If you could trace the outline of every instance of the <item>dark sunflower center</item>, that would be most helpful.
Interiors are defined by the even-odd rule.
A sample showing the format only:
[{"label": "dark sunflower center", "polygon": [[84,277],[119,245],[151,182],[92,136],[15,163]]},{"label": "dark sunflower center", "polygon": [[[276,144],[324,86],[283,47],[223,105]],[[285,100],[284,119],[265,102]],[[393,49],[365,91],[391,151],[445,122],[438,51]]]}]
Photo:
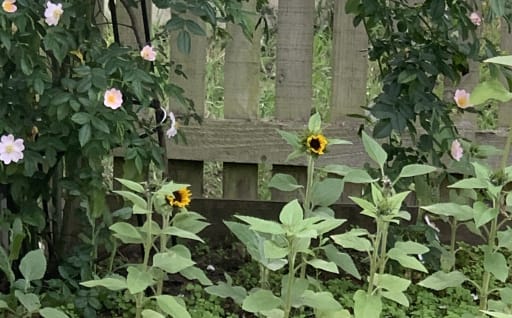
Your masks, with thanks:
[{"label": "dark sunflower center", "polygon": [[321,144],[319,140],[320,139],[314,138],[310,140],[310,146],[312,149],[319,150],[321,146]]},{"label": "dark sunflower center", "polygon": [[173,195],[175,199],[175,201],[180,202],[182,201],[182,197],[180,192],[179,191],[175,191],[174,193],[173,191]]}]

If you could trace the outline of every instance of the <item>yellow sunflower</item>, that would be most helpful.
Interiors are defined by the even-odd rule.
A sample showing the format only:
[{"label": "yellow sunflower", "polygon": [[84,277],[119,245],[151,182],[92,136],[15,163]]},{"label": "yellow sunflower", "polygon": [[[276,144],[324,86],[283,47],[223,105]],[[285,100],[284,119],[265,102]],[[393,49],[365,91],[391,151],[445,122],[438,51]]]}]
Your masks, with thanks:
[{"label": "yellow sunflower", "polygon": [[191,201],[191,195],[192,195],[190,190],[186,188],[182,188],[181,190],[175,191],[170,195],[168,195],[165,197],[168,204],[172,206],[183,208],[189,205]]},{"label": "yellow sunflower", "polygon": [[321,134],[317,134],[315,135],[311,135],[307,137],[306,142],[306,147],[308,152],[313,153],[319,155],[323,155],[326,149],[328,142],[327,138],[323,135]]}]

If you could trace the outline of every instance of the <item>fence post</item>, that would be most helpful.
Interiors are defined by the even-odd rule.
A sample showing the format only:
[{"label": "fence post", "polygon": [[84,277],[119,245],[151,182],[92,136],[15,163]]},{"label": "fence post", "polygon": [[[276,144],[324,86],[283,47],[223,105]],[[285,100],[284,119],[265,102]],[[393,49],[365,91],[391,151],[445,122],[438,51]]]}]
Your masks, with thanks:
[{"label": "fence post", "polygon": [[278,28],[277,57],[276,66],[277,70],[276,77],[276,118],[280,120],[290,120],[306,122],[310,115],[312,104],[312,72],[313,50],[314,23],[315,1],[309,0],[280,0],[278,6]]},{"label": "fence post", "polygon": [[[252,39],[248,39],[239,26],[232,23],[227,23],[227,31],[231,38],[227,44],[225,54],[224,81],[224,119],[242,119],[253,120],[258,118],[260,59],[260,50],[261,28],[253,30],[257,21],[256,8],[256,0],[250,0],[242,3],[242,10],[255,14],[250,19],[249,26],[253,32]],[[223,167],[223,197],[230,199],[258,199],[258,166],[254,164],[243,164],[224,162]]]},{"label": "fence post", "polygon": [[353,25],[351,16],[345,13],[345,8],[346,0],[336,0],[334,7],[333,36],[332,71],[332,86],[330,118],[332,122],[343,120],[347,114],[361,114],[363,111],[361,107],[366,104],[366,92],[368,61],[367,55],[368,45],[368,38],[365,30],[361,23],[356,29]]},{"label": "fence post", "polygon": [[[294,121],[302,124],[306,124],[312,110],[312,73],[315,1],[307,0],[280,0],[278,6],[278,26],[277,59],[275,116],[277,120],[288,121]],[[273,165],[272,174],[285,173],[293,175],[301,184],[305,184],[306,176],[306,168],[302,166],[280,165]],[[295,198],[294,193],[271,190],[272,200],[286,201]]]},{"label": "fence post", "polygon": [[[185,54],[180,51],[177,46],[177,40],[178,32],[172,32],[170,37],[171,55],[171,61],[182,66],[182,71],[186,74],[187,78],[171,72],[170,79],[172,83],[179,86],[185,90],[184,95],[193,101],[196,112],[203,118],[206,93],[205,83],[206,71],[207,40],[206,36],[201,36],[190,34],[191,38],[191,49],[189,54]],[[192,193],[197,196],[201,196],[203,192],[203,161],[193,161],[169,160],[169,169],[168,174],[171,179],[177,182],[182,182],[190,184]],[[182,106],[176,99],[171,99],[170,106],[170,110],[178,115]],[[206,30],[206,24],[198,17],[188,14],[185,18],[193,20]],[[168,152],[173,152],[173,145],[172,142],[167,145]]]}]

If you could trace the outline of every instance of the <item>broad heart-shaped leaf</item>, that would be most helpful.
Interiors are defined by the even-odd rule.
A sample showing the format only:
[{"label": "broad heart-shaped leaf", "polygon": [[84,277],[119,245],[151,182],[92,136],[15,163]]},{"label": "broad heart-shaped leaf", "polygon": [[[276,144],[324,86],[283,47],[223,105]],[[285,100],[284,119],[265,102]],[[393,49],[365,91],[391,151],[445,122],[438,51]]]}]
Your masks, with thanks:
[{"label": "broad heart-shaped leaf", "polygon": [[13,270],[12,272],[11,265],[9,259],[2,246],[0,246],[0,271],[2,271],[10,284],[12,285],[13,281],[14,283],[15,277]]},{"label": "broad heart-shaped leaf", "polygon": [[347,273],[358,279],[362,279],[359,272],[353,260],[349,254],[338,251],[332,244],[329,244],[323,247],[323,248],[327,258],[328,259],[336,264],[336,265]]},{"label": "broad heart-shaped leaf", "polygon": [[249,224],[251,229],[259,232],[271,234],[285,234],[286,232],[284,228],[277,222],[260,219],[255,217],[247,216],[241,216],[235,215],[235,217]]},{"label": "broad heart-shaped leaf", "polygon": [[432,166],[420,164],[409,164],[411,165],[404,166],[401,171],[397,179],[400,178],[412,177],[427,174],[433,172],[437,170],[437,168]]},{"label": "broad heart-shaped leaf", "polygon": [[143,239],[139,231],[132,225],[126,222],[117,222],[108,228],[115,233],[112,235],[119,239],[126,244],[138,244],[143,243]]},{"label": "broad heart-shaped leaf", "polygon": [[190,314],[189,314],[183,301],[180,301],[175,297],[168,295],[155,296],[157,304],[160,309],[174,318],[191,318]]},{"label": "broad heart-shaped leaf", "polygon": [[354,318],[379,318],[382,310],[382,303],[381,298],[377,295],[370,295],[366,293],[366,292],[362,290],[357,290],[353,297],[354,301]]},{"label": "broad heart-shaped leaf", "polygon": [[41,309],[40,308],[39,313],[40,315],[45,318],[69,318],[69,316],[57,308],[46,307]]},{"label": "broad heart-shaped leaf", "polygon": [[[345,176],[355,168],[353,168],[345,165],[333,164],[329,164],[331,165],[327,165],[320,169],[321,170],[327,173],[336,174],[336,175],[344,177]],[[366,171],[362,169],[361,169],[359,170]]]},{"label": "broad heart-shaped leaf", "polygon": [[343,180],[344,182],[349,183],[360,183],[365,184],[373,182],[377,180],[377,179],[372,177],[363,169],[352,169],[351,171],[347,173]]},{"label": "broad heart-shaped leaf", "polygon": [[245,298],[242,304],[242,309],[249,312],[256,313],[264,311],[267,311],[278,308],[282,305],[282,300],[274,295],[268,290],[259,289],[253,293],[252,293]]},{"label": "broad heart-shaped leaf", "polygon": [[501,231],[497,232],[497,236],[499,245],[499,247],[503,247],[509,250],[510,251],[512,251],[512,228],[508,227],[506,228],[508,229]]},{"label": "broad heart-shaped leaf", "polygon": [[153,276],[149,272],[143,271],[134,266],[130,266],[127,268],[128,274],[126,280],[127,287],[129,291],[132,295],[142,292],[148,287],[154,284]]},{"label": "broad heart-shaped leaf", "polygon": [[297,180],[292,176],[287,174],[278,173],[274,175],[273,176],[268,185],[269,188],[273,188],[277,189],[281,191],[287,191],[285,192],[293,191],[298,189],[303,188],[303,186],[298,184]]},{"label": "broad heart-shaped leaf", "polygon": [[389,258],[395,260],[399,262],[401,266],[408,268],[409,268],[420,271],[426,273],[428,272],[424,265],[415,257],[407,255],[405,252],[395,247],[391,249],[390,249],[387,254]]},{"label": "broad heart-shaped leaf", "polygon": [[232,286],[230,282],[226,283],[219,281],[216,285],[207,287],[204,289],[207,293],[223,298],[230,298],[234,300],[237,304],[241,305],[244,300],[247,296],[247,292],[244,287],[238,286]]},{"label": "broad heart-shaped leaf", "polygon": [[474,105],[478,105],[483,103],[489,100],[498,100],[502,102],[507,102],[512,99],[512,94],[499,80],[495,79],[491,79],[480,83],[472,90],[470,97],[470,103]]},{"label": "broad heart-shaped leaf", "polygon": [[204,286],[209,286],[213,284],[211,281],[200,268],[193,266],[191,266],[184,269],[179,272],[182,276],[189,280],[197,280],[201,284]]},{"label": "broad heart-shaped leaf", "polygon": [[274,259],[278,259],[286,257],[290,251],[288,248],[285,248],[277,246],[273,241],[269,240],[265,240],[264,243],[264,254],[265,258]]},{"label": "broad heart-shaped leaf", "polygon": [[8,305],[4,300],[0,300],[0,309],[6,309],[10,307]]},{"label": "broad heart-shaped leaf", "polygon": [[335,263],[333,262],[329,262],[324,260],[318,259],[311,259],[313,260],[308,260],[307,263],[308,264],[317,269],[320,269],[328,272],[335,273],[339,273],[338,269]]},{"label": "broad heart-shaped leaf", "polygon": [[15,296],[18,300],[29,313],[32,313],[38,310],[41,306],[38,296],[32,293],[26,294],[19,290],[15,290]]},{"label": "broad heart-shaped leaf", "polygon": [[353,317],[348,310],[342,309],[344,310],[334,311],[327,311],[317,310],[315,317],[318,318],[351,318]]},{"label": "broad heart-shaped leaf", "polygon": [[478,201],[473,204],[474,213],[474,220],[476,227],[480,227],[486,224],[497,216],[499,212],[497,208],[493,208],[488,206],[488,205],[483,202],[479,201]]},{"label": "broad heart-shaped leaf", "polygon": [[261,312],[262,315],[267,318],[283,318],[284,316],[284,311],[281,309],[271,309],[273,310],[265,311]]},{"label": "broad heart-shaped leaf", "polygon": [[336,235],[331,236],[335,243],[345,248],[349,248],[354,249],[358,251],[364,252],[368,252],[373,250],[372,246],[370,242],[367,238],[361,237],[368,234],[367,230],[361,229],[352,229],[351,231],[344,233]]},{"label": "broad heart-shaped leaf", "polygon": [[196,234],[203,230],[203,229],[209,225],[209,223],[202,221],[206,218],[196,212],[186,211],[182,211],[176,215],[173,219],[173,225],[178,228]]},{"label": "broad heart-shaped leaf", "polygon": [[112,191],[115,193],[130,201],[135,205],[142,208],[146,208],[148,205],[146,201],[143,198],[136,194],[132,192],[128,191],[116,190],[117,191]]},{"label": "broad heart-shaped leaf", "polygon": [[125,289],[127,289],[127,284],[125,278],[120,276],[116,276],[118,277],[113,277],[105,278],[97,280],[93,280],[82,282],[79,284],[87,287],[91,288],[94,287],[101,286],[113,291],[117,291]]},{"label": "broad heart-shaped leaf", "polygon": [[501,318],[512,318],[512,314],[508,314],[504,313],[490,311],[482,310],[480,311],[492,317]]},{"label": "broad heart-shaped leaf", "polygon": [[473,210],[470,206],[453,203],[438,203],[432,205],[426,206],[422,206],[421,208],[431,213],[442,216],[447,216],[454,217],[458,221],[465,221],[473,219],[474,214]]},{"label": "broad heart-shaped leaf", "polygon": [[409,306],[409,301],[405,294],[403,292],[397,291],[391,291],[383,290],[385,291],[381,291],[381,296],[404,306],[407,307]]},{"label": "broad heart-shaped leaf", "polygon": [[314,113],[310,118],[308,122],[308,129],[310,132],[311,133],[315,134],[320,133],[322,121],[321,123],[321,117],[319,113]]},{"label": "broad heart-shaped leaf", "polygon": [[167,195],[171,194],[176,191],[187,188],[191,185],[187,184],[182,184],[171,182],[164,184],[156,193],[160,195]]},{"label": "broad heart-shaped leaf", "polygon": [[494,277],[502,282],[504,282],[508,279],[509,269],[507,265],[507,261],[503,254],[497,252],[492,253],[484,253],[484,269],[489,272],[493,274]]},{"label": "broad heart-shaped leaf", "polygon": [[194,265],[195,263],[190,258],[183,254],[178,251],[174,248],[164,253],[158,253],[153,256],[153,266],[160,268],[169,273],[173,274],[177,273],[186,268]]},{"label": "broad heart-shaped leaf", "polygon": [[135,192],[142,193],[144,193],[144,187],[140,184],[136,182],[130,180],[119,178],[114,178],[119,182],[125,187]]},{"label": "broad heart-shaped leaf", "polygon": [[328,178],[316,183],[313,188],[311,196],[311,201],[313,206],[329,206],[335,203],[340,197],[344,187],[344,183],[342,179],[336,178]]},{"label": "broad heart-shaped leaf", "polygon": [[165,316],[153,310],[149,309],[144,309],[141,313],[143,318],[165,318]]},{"label": "broad heart-shaped leaf", "polygon": [[393,247],[401,251],[406,254],[424,254],[428,252],[429,252],[429,248],[419,243],[412,241],[407,241],[401,242],[403,241],[397,241]]},{"label": "broad heart-shaped leaf", "polygon": [[26,281],[30,281],[42,279],[46,271],[47,262],[42,249],[37,249],[29,252],[24,256],[20,262],[19,269],[23,276]]},{"label": "broad heart-shaped leaf", "polygon": [[375,282],[378,287],[385,290],[397,292],[402,292],[404,291],[408,288],[411,283],[411,281],[400,277],[388,274],[376,274],[375,278]]},{"label": "broad heart-shaped leaf", "polygon": [[362,140],[364,148],[368,155],[373,161],[377,163],[380,169],[383,169],[383,167],[387,159],[387,154],[383,148],[381,147],[379,143],[366,134],[366,132],[362,131]]},{"label": "broad heart-shaped leaf", "polygon": [[302,300],[305,306],[311,307],[317,309],[327,311],[337,311],[342,309],[342,306],[334,299],[333,295],[329,292],[314,292],[311,290],[305,290],[302,296]]},{"label": "broad heart-shaped leaf", "polygon": [[354,197],[350,196],[349,198],[362,208],[364,212],[376,213],[377,211],[377,207],[372,203],[366,200],[356,197]]},{"label": "broad heart-shaped leaf", "polygon": [[242,242],[253,259],[259,262],[262,262],[264,258],[264,250],[263,246],[264,238],[256,232],[250,229],[249,225],[228,221],[224,221],[224,223],[235,236]]},{"label": "broad heart-shaped leaf", "polygon": [[285,225],[289,226],[293,226],[297,224],[301,221],[303,220],[303,210],[301,206],[298,201],[299,200],[294,199],[296,200],[291,201],[284,206],[281,211],[279,217],[280,222]]},{"label": "broad heart-shaped leaf", "polygon": [[453,271],[448,273],[441,271],[437,271],[439,272],[434,273],[418,283],[418,285],[431,289],[439,291],[439,290],[443,290],[447,288],[461,286],[462,283],[467,280],[463,273],[457,271]]}]

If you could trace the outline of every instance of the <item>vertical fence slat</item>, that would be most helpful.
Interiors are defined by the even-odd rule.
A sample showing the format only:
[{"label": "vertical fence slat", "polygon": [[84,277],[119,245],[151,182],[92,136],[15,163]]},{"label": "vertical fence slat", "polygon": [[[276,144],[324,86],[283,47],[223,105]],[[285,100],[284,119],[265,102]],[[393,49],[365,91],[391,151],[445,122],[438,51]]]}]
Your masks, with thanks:
[{"label": "vertical fence slat", "polygon": [[368,65],[367,53],[368,45],[368,38],[363,26],[359,25],[356,29],[353,25],[351,16],[346,14],[344,9],[346,1],[339,0],[335,2],[334,10],[333,33],[332,74],[332,84],[331,107],[330,113],[332,122],[338,121],[344,119],[346,114],[362,113],[362,109],[360,106],[364,105],[366,100],[366,89]]},{"label": "vertical fence slat", "polygon": [[[231,37],[227,44],[225,54],[224,83],[224,118],[229,119],[256,119],[258,115],[259,91],[260,43],[261,33],[260,28],[254,31],[252,40],[247,39],[239,26],[228,22],[227,31]],[[230,199],[257,199],[258,191],[258,165],[223,162],[223,197]],[[252,30],[256,20],[256,0],[251,0],[242,3],[243,11],[254,12],[254,16],[250,19],[250,26]]]},{"label": "vertical fence slat", "polygon": [[[190,34],[191,38],[191,50],[189,54],[185,54],[179,51],[177,44],[178,32],[172,32],[170,37],[171,55],[171,61],[182,66],[182,71],[186,74],[187,78],[183,77],[171,72],[170,80],[174,84],[184,89],[184,95],[192,100],[196,111],[200,116],[204,116],[204,112],[206,93],[206,87],[205,83],[206,71],[207,41],[207,37]],[[169,177],[176,182],[191,184],[191,190],[194,197],[201,197],[203,194],[203,176],[204,166],[202,161],[169,160]],[[170,108],[175,114],[179,114],[183,106],[175,99],[171,99]],[[206,24],[199,18],[191,15],[184,18],[193,20],[206,30]],[[173,143],[167,143],[168,153],[173,151]]]},{"label": "vertical fence slat", "polygon": [[310,114],[312,106],[312,72],[314,19],[315,1],[309,0],[280,0],[278,6],[278,34],[276,70],[276,118],[283,120],[289,120],[306,121]]},{"label": "vertical fence slat", "polygon": [[[278,4],[278,35],[276,65],[276,90],[275,117],[279,120],[287,120],[307,122],[311,112],[312,104],[312,71],[315,1],[307,0],[280,0]],[[286,173],[294,176],[300,184],[306,185],[306,168],[298,166],[273,165],[271,173]],[[271,195],[273,200],[289,200],[295,197],[295,193],[291,193],[272,190]]]}]

